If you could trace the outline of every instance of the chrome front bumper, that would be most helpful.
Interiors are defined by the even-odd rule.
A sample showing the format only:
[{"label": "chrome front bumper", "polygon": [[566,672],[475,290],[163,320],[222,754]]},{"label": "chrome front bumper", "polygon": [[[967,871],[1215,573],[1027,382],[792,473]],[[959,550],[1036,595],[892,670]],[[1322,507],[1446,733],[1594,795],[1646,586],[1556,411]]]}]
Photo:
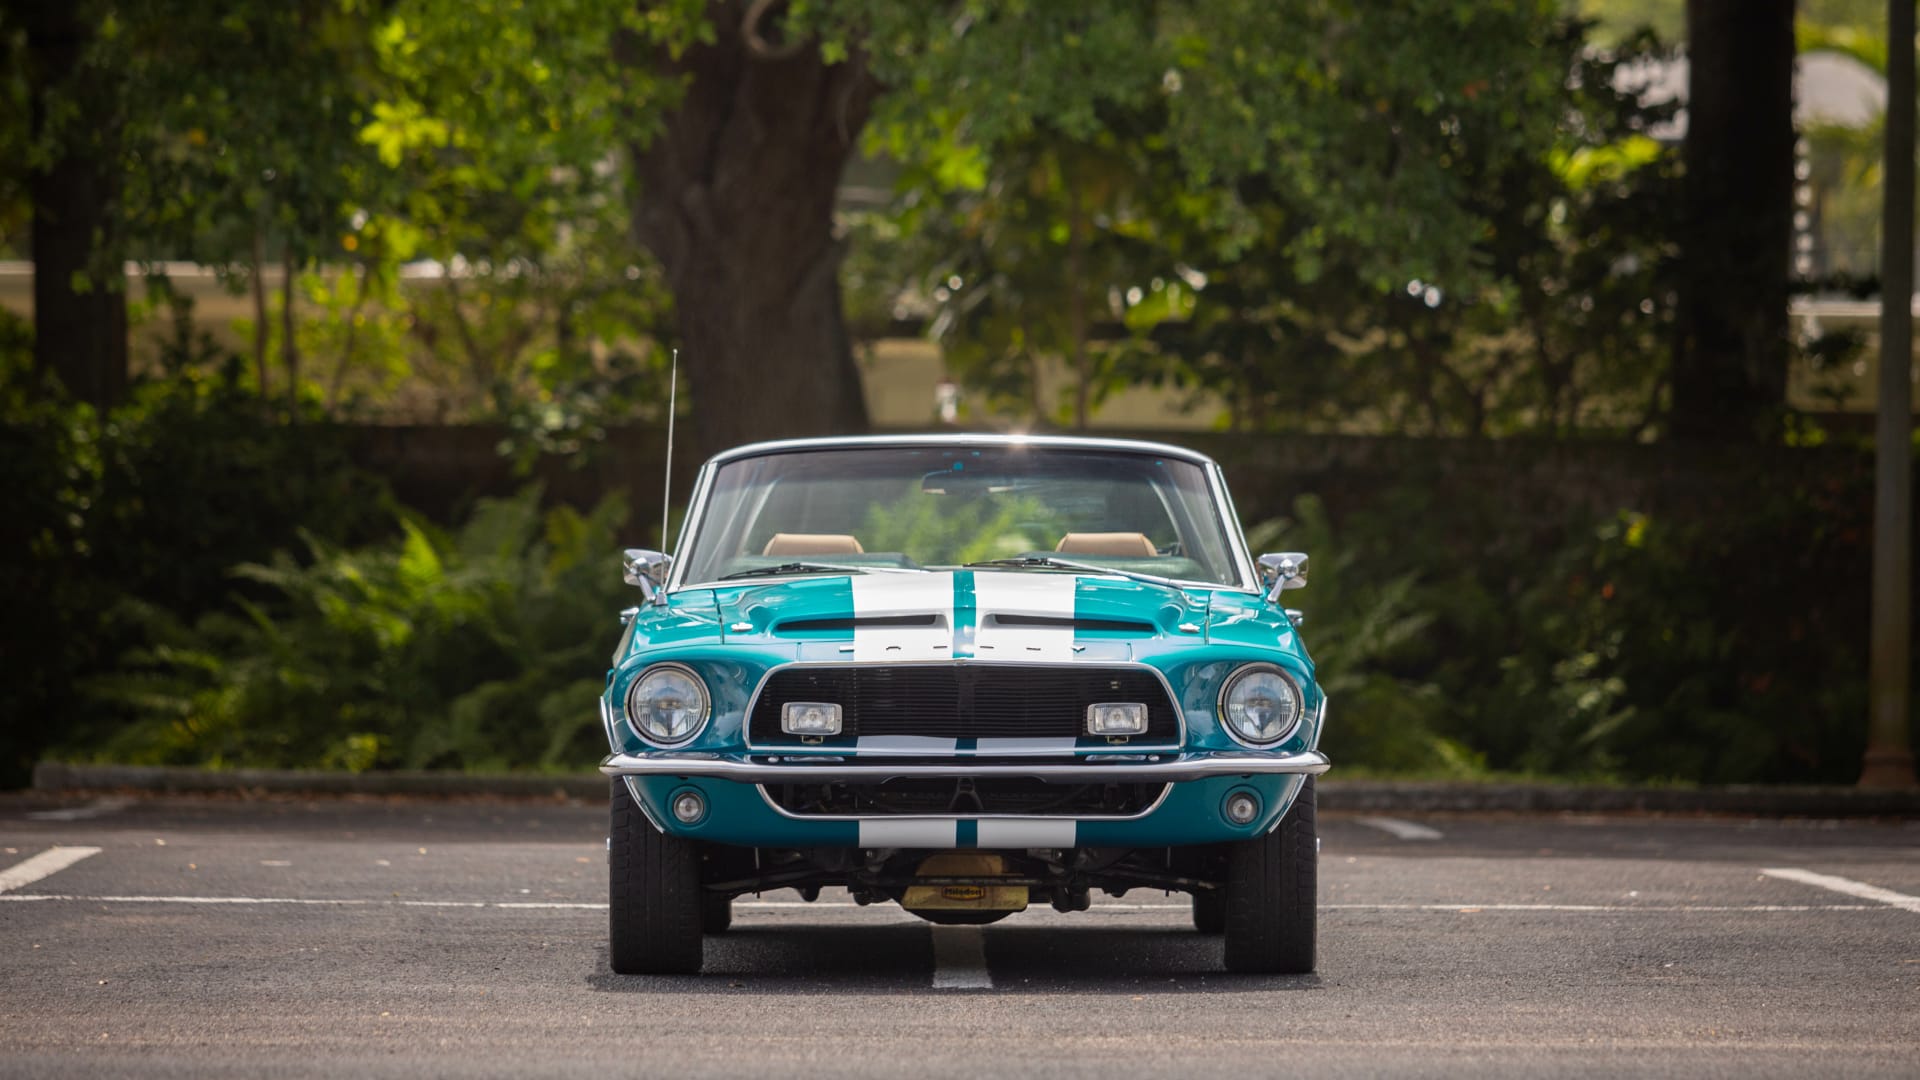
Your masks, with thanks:
[{"label": "chrome front bumper", "polygon": [[613,777],[702,777],[747,783],[882,780],[894,778],[1013,777],[1059,782],[1188,781],[1231,776],[1281,775],[1318,775],[1330,769],[1329,759],[1317,750],[1294,753],[1248,751],[1153,755],[1157,760],[1114,762],[1090,759],[1074,762],[980,762],[969,758],[938,762],[886,763],[836,760],[781,758],[776,755],[720,755],[708,753],[665,751],[647,755],[613,754],[604,760],[599,771]]}]

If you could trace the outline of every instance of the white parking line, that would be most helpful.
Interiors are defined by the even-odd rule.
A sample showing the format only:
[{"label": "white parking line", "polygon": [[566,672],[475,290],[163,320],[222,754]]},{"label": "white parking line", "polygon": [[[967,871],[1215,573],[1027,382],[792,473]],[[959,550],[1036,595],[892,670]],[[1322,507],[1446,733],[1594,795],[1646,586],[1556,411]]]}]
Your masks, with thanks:
[{"label": "white parking line", "polygon": [[984,954],[984,939],[982,929],[976,926],[935,926],[931,927],[935,961],[932,987],[936,989],[991,989],[993,985]]},{"label": "white parking line", "polygon": [[4,894],[47,877],[101,852],[98,847],[54,847],[49,850],[33,856],[0,873],[0,894]]},{"label": "white parking line", "polygon": [[92,819],[116,812],[132,804],[133,800],[122,797],[103,797],[83,806],[33,812],[24,815],[31,820],[65,822]]},{"label": "white parking line", "polygon": [[1365,817],[1356,819],[1357,823],[1386,832],[1404,841],[1434,840],[1442,839],[1443,833],[1427,826],[1395,818],[1379,817]]},{"label": "white parking line", "polygon": [[[84,895],[68,894],[2,893],[0,902],[70,902],[111,904],[167,904],[217,906],[286,905],[320,907],[384,907],[509,910],[568,910],[604,912],[608,904],[588,902],[506,902],[451,900],[411,900],[376,898],[303,898],[281,897]],[[1333,912],[1479,913],[1484,912],[1536,912],[1629,914],[1640,913],[1772,913],[1881,912],[1889,909],[1881,904],[1779,905],[1564,904],[1464,903],[1426,904],[1321,904],[1319,910]],[[1114,904],[1094,904],[1089,915],[1161,913],[1183,921],[1190,917],[1190,908],[1183,904]],[[735,910],[854,909],[862,906],[849,901],[793,902],[735,902]],[[887,905],[869,905],[873,910],[905,915]],[[938,931],[979,930],[975,928],[933,927]],[[1920,898],[1907,897],[1905,902],[1920,903]]]},{"label": "white parking line", "polygon": [[339,898],[239,897],[227,896],[150,896],[44,894],[0,894],[0,901],[30,902],[55,901],[97,903],[208,905],[244,906],[281,905],[328,907],[386,907],[533,910],[578,910],[605,911],[609,905],[602,903],[559,902],[508,902]]},{"label": "white parking line", "polygon": [[1796,868],[1769,868],[1761,870],[1764,876],[1793,881],[1880,903],[1903,910],[1920,913],[1920,897],[1897,892],[1839,876],[1822,874]]}]

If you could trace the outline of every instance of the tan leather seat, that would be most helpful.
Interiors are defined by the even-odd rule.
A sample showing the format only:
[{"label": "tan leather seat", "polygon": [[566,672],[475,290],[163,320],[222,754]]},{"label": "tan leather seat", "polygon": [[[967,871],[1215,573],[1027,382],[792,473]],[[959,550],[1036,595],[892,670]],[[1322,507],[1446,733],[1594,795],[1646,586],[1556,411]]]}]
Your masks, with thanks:
[{"label": "tan leather seat", "polygon": [[1150,557],[1158,554],[1157,549],[1145,534],[1138,532],[1070,533],[1065,534],[1056,547],[1056,553],[1127,557]]},{"label": "tan leather seat", "polygon": [[856,537],[848,534],[800,534],[776,533],[768,541],[763,549],[762,555],[827,555],[864,553],[864,549]]}]

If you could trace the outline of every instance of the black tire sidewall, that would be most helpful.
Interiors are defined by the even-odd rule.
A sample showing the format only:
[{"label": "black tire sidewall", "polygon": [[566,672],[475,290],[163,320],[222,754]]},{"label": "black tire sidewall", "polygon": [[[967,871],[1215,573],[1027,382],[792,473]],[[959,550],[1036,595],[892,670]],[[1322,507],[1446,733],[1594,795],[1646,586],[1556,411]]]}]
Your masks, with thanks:
[{"label": "black tire sidewall", "polygon": [[1230,846],[1225,901],[1224,943],[1226,965],[1230,971],[1266,974],[1307,974],[1315,970],[1317,918],[1317,832],[1314,777],[1308,777],[1280,824],[1267,835]]},{"label": "black tire sidewall", "polygon": [[703,957],[703,927],[698,846],[694,842],[663,834],[646,818],[622,779],[614,779],[611,786],[608,856],[609,882],[609,964],[617,974],[691,974],[699,971]]}]

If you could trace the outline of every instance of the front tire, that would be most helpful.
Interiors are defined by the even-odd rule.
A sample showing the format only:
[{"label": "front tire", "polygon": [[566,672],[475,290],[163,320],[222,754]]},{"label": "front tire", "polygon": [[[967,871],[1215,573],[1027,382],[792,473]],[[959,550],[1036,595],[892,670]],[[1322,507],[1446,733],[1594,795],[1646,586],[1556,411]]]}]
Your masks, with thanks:
[{"label": "front tire", "polygon": [[1229,871],[1225,894],[1225,963],[1229,971],[1260,974],[1307,974],[1314,971],[1317,912],[1317,843],[1314,778],[1309,776],[1279,826],[1265,836],[1233,844],[1229,851]]},{"label": "front tire", "polygon": [[699,972],[703,958],[703,918],[698,849],[694,842],[663,834],[648,821],[632,797],[624,780],[615,778],[611,787],[609,849],[609,959],[612,970],[620,974],[691,974]]}]

